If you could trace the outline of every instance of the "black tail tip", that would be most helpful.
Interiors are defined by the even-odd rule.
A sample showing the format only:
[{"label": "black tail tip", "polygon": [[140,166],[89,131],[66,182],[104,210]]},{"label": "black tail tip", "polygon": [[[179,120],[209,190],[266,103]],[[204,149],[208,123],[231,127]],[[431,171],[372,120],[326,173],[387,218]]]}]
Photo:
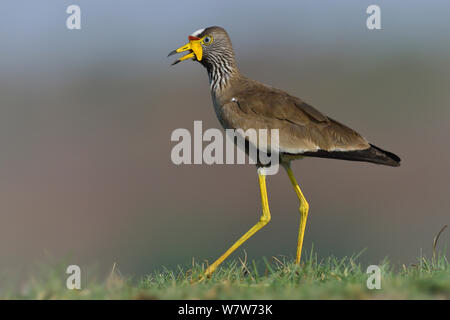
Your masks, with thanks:
[{"label": "black tail tip", "polygon": [[400,157],[393,153],[382,149],[374,145],[370,144],[371,146],[377,153],[382,155],[383,161],[382,165],[383,164],[395,167],[399,167],[401,162],[401,161]]}]

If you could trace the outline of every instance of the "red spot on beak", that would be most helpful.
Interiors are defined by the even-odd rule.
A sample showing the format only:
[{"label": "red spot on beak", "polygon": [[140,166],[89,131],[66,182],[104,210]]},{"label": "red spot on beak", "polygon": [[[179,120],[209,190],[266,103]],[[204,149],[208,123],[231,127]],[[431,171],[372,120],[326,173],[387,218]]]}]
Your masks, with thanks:
[{"label": "red spot on beak", "polygon": [[190,36],[188,37],[189,41],[194,40],[200,40],[200,38],[194,36]]}]

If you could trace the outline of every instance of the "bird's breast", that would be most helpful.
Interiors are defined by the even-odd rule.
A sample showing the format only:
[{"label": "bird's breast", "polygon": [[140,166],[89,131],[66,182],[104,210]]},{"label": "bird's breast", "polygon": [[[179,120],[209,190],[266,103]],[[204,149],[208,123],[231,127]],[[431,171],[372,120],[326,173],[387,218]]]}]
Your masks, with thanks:
[{"label": "bird's breast", "polygon": [[223,104],[218,97],[213,91],[212,94],[212,99],[214,110],[219,121],[223,128],[229,128],[229,127],[225,118],[226,116],[223,111]]}]

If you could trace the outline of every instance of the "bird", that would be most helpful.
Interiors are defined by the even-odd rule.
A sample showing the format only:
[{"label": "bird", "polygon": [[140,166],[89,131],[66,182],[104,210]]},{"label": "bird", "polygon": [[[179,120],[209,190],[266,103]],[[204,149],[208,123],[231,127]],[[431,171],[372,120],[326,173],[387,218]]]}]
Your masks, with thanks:
[{"label": "bird", "polygon": [[[353,129],[327,116],[299,98],[271,86],[266,85],[246,77],[238,69],[231,40],[224,28],[217,26],[212,26],[195,31],[189,35],[187,44],[170,52],[168,56],[184,52],[188,53],[172,63],[174,65],[186,60],[192,60],[201,64],[207,71],[214,110],[223,129],[279,129],[279,162],[285,170],[299,201],[300,222],[295,263],[300,266],[302,249],[309,209],[309,205],[291,169],[291,161],[308,157],[314,157],[366,162],[394,167],[399,167],[401,159],[395,154],[382,149],[372,144]],[[259,162],[256,164],[261,195],[262,213],[258,222],[213,263],[207,267],[204,274],[210,277],[227,257],[271,220],[266,187],[266,167]]]}]

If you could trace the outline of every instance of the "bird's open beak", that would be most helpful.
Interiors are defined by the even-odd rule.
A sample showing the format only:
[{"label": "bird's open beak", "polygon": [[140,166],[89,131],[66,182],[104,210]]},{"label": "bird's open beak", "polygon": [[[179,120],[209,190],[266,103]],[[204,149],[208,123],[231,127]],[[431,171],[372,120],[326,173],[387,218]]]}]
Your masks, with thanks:
[{"label": "bird's open beak", "polygon": [[189,51],[190,52],[186,55],[173,62],[172,65],[174,65],[182,61],[192,58],[192,59],[196,58],[199,61],[203,60],[202,59],[203,50],[201,44],[200,45],[201,39],[193,36],[189,36],[189,43],[177,49],[170,52],[168,56],[187,51]]}]

